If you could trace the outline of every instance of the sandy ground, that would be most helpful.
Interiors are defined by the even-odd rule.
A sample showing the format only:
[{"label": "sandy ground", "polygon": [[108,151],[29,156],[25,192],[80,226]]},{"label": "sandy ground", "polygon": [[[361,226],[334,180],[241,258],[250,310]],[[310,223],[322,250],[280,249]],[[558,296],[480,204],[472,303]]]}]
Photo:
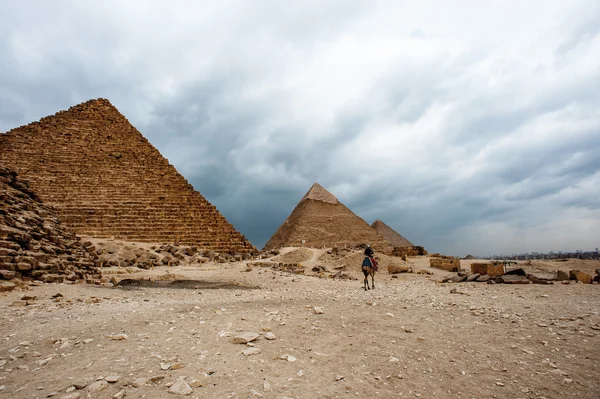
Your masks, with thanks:
[{"label": "sandy ground", "polygon": [[[194,386],[189,398],[345,398],[356,397],[487,398],[600,398],[600,287],[596,285],[493,285],[470,283],[443,285],[438,282],[446,273],[432,269],[433,275],[402,274],[393,279],[384,270],[376,276],[376,289],[364,292],[361,280],[334,280],[277,272],[268,267],[256,267],[246,273],[246,262],[156,268],[152,270],[130,269],[105,269],[105,276],[118,278],[193,279],[208,282],[187,284],[187,288],[112,288],[78,284],[45,284],[0,295],[0,398],[88,398],[151,398],[178,397],[167,391],[182,377]],[[318,250],[311,255],[302,250],[294,255],[308,265],[322,264],[334,267],[351,259]],[[241,353],[250,346],[233,343],[233,337],[241,331],[261,334],[253,343],[260,353],[248,356]],[[429,270],[426,257],[411,259],[408,263],[418,269]],[[36,297],[29,306],[11,306],[25,295]],[[359,278],[358,265],[349,265],[349,272]],[[268,330],[275,335],[275,340],[266,340]],[[294,249],[282,251],[281,258]],[[553,264],[534,267],[553,268]],[[572,267],[561,262],[557,267]]]}]

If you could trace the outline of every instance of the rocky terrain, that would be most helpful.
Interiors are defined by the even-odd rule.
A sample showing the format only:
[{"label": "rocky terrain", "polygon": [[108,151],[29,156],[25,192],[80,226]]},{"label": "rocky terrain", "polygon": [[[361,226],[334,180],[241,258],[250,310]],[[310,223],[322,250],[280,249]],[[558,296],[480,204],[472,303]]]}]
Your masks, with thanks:
[{"label": "rocky terrain", "polygon": [[30,187],[28,182],[20,178],[14,171],[0,167],[0,291],[13,289],[20,278],[27,278],[49,282],[62,281],[66,279],[71,281],[82,280],[90,281],[99,276],[90,257],[78,237],[58,220],[55,209],[42,202]]},{"label": "rocky terrain", "polygon": [[[598,375],[600,368],[600,286],[587,284],[517,285],[471,283],[441,284],[441,279],[455,274],[428,267],[428,257],[409,258],[407,263],[395,258],[383,258],[374,291],[363,291],[357,251],[338,252],[287,248],[269,259],[221,263],[209,260],[201,263],[181,259],[178,266],[156,266],[147,270],[134,267],[102,267],[105,285],[35,282],[0,295],[0,398],[156,398],[186,396],[192,398],[399,398],[495,398],[599,398]],[[391,263],[410,267],[415,273],[387,274],[387,266]],[[305,272],[284,272],[278,264],[299,264]],[[331,279],[342,267],[351,279]],[[591,271],[599,267],[598,262],[577,268]],[[521,265],[547,270],[555,265]],[[316,266],[325,266],[329,273],[312,272]],[[558,267],[573,268],[561,262]]]}]

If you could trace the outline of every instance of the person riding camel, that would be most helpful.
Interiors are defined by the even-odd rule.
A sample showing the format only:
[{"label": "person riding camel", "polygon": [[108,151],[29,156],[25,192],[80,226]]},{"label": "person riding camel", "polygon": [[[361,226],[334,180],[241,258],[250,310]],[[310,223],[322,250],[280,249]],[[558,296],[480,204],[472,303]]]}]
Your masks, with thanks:
[{"label": "person riding camel", "polygon": [[373,257],[374,253],[374,252],[371,248],[369,244],[368,243],[364,252],[365,256],[370,258]]},{"label": "person riding camel", "polygon": [[374,252],[369,244],[368,243],[364,252],[365,257],[369,259],[370,262],[372,267],[375,269],[377,269],[377,262],[375,258],[374,257]]}]

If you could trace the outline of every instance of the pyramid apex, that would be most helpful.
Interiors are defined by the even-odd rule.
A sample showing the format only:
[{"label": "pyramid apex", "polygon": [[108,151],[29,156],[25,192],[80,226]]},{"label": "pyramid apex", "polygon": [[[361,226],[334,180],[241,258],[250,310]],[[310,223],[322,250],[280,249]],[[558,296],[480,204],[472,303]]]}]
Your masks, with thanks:
[{"label": "pyramid apex", "polygon": [[338,199],[318,183],[315,182],[308,191],[302,199],[301,202],[308,199],[327,203],[334,204],[334,205],[339,203]]}]

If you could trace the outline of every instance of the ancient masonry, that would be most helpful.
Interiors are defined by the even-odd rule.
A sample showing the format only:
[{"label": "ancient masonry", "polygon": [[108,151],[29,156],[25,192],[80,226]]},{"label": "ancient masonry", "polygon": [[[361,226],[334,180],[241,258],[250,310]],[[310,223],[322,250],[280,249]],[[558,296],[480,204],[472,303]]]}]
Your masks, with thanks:
[{"label": "ancient masonry", "polygon": [[70,108],[43,119],[0,135],[0,166],[12,168],[29,181],[42,200],[56,209],[60,219],[77,233],[102,238],[112,238],[132,241],[181,243],[221,252],[234,253],[248,253],[257,251],[219,212],[216,208],[194,189],[177,171],[107,99],[96,99]]},{"label": "ancient masonry", "polygon": [[[0,280],[9,280],[26,277],[47,282],[63,281],[65,279],[73,281],[82,279],[89,280],[99,277],[93,263],[76,235],[60,223],[53,208],[42,203],[26,182],[19,178],[16,173],[0,166]],[[0,288],[7,286],[0,284]]]},{"label": "ancient masonry", "polygon": [[377,251],[390,246],[362,219],[341,203],[338,199],[316,182],[301,200],[287,219],[278,229],[266,244],[265,251],[290,246],[303,246],[316,248],[331,247],[353,247],[364,244],[371,244]]},{"label": "ancient masonry", "polygon": [[407,247],[413,247],[413,244],[382,221],[377,219],[371,226],[374,230],[382,236],[391,246],[400,248]]}]

